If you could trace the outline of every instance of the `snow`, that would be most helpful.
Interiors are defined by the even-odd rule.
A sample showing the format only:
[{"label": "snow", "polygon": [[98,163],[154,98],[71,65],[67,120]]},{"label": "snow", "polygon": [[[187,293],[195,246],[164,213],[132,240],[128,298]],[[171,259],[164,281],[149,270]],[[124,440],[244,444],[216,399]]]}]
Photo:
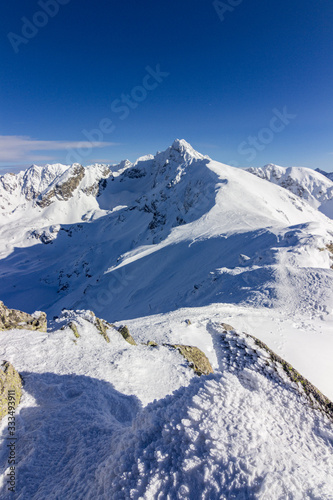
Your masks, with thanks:
[{"label": "snow", "polygon": [[[68,200],[53,197],[50,205],[43,208],[36,203],[37,197],[51,192],[54,186],[72,178],[77,166],[56,165],[41,167],[33,166],[25,172],[0,177],[0,297],[7,306],[33,313],[37,309],[47,312],[50,323],[48,334],[21,330],[0,333],[1,358],[11,361],[25,380],[23,399],[17,411],[19,498],[67,498],[111,498],[210,498],[332,499],[333,434],[328,419],[311,406],[284,374],[275,371],[263,354],[258,354],[243,331],[262,340],[328,397],[333,399],[333,327],[332,255],[326,246],[333,241],[333,221],[327,217],[333,197],[333,183],[320,173],[300,168],[287,169],[273,165],[248,172],[219,163],[196,152],[185,140],[176,140],[166,151],[113,165],[92,165],[84,168],[84,176]],[[197,346],[208,356],[215,374],[198,378],[179,352],[162,344],[181,344]],[[114,328],[109,331],[110,345],[97,332],[88,310],[118,326],[127,324],[138,345],[128,345]],[[238,333],[222,334],[221,322],[232,324]],[[67,322],[74,321],[81,336],[76,340]],[[160,344],[156,348],[145,345],[150,339]],[[1,425],[3,440],[7,429],[5,419]],[[2,450],[1,462],[4,474],[6,455]]]},{"label": "snow", "polygon": [[[214,345],[215,358],[213,375],[197,377],[177,351],[163,347],[129,346],[115,330],[109,330],[109,345],[87,319],[88,313],[67,313],[57,320],[54,328],[58,328],[69,320],[75,320],[81,337],[75,340],[70,328],[43,333],[20,330],[3,333],[0,340],[3,357],[12,361],[25,379],[24,396],[17,412],[17,498],[67,498],[93,498],[194,498],[314,498],[329,499],[332,491],[333,437],[331,424],[321,412],[310,409],[307,401],[281,371],[267,365],[267,355],[254,349],[252,343],[240,334],[224,334],[219,322],[204,319],[189,326],[170,315],[163,315],[153,329],[145,329],[145,338],[155,338],[163,323],[164,332],[169,328],[168,338],[199,339],[209,353]],[[3,471],[1,497],[7,498],[5,479],[6,446],[0,454]],[[6,438],[6,419],[1,425],[2,439]],[[130,328],[135,337],[134,322]],[[203,327],[206,335],[198,335]]]},{"label": "snow", "polygon": [[249,168],[247,171],[259,177],[281,186],[287,189],[308,202],[312,206],[318,209],[328,217],[333,218],[333,189],[332,174],[327,174],[319,169],[313,170],[302,167],[291,167],[287,168],[271,164],[269,164],[262,168]]},{"label": "snow", "polygon": [[321,174],[325,176],[329,179],[333,181],[333,172],[327,172],[322,170],[318,168],[315,171],[320,173]]},{"label": "snow", "polygon": [[[154,330],[154,339],[159,343],[188,344],[197,346],[207,355],[214,367],[218,366],[215,350],[206,325],[207,321],[218,323],[227,322],[236,328],[238,332],[245,332],[258,338],[265,343],[277,354],[288,361],[292,366],[317,387],[329,398],[333,400],[333,388],[332,384],[333,372],[332,362],[333,342],[333,321],[331,316],[320,320],[303,315],[291,315],[287,318],[283,311],[270,308],[253,308],[231,304],[220,304],[214,303],[205,307],[196,307],[179,309],[171,313],[148,316],[125,321],[131,331],[135,331],[135,337],[144,342],[151,340],[149,333]],[[189,318],[192,325],[186,326],[183,318]]]}]

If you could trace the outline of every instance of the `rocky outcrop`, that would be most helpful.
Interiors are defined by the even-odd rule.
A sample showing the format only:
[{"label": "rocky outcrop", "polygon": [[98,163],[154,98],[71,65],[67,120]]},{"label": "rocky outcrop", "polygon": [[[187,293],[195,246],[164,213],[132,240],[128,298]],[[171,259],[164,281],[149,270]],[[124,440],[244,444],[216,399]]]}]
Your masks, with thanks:
[{"label": "rocky outcrop", "polygon": [[159,345],[154,341],[148,341],[146,345],[150,347],[156,347]]},{"label": "rocky outcrop", "polygon": [[177,349],[188,362],[193,369],[197,375],[207,375],[214,372],[213,371],[212,367],[208,359],[204,353],[198,348],[194,346],[182,345],[177,344],[173,345],[169,344],[163,344],[169,347]]},{"label": "rocky outcrop", "polygon": [[73,165],[73,173],[68,179],[61,183],[56,184],[55,187],[39,198],[36,203],[42,208],[44,208],[50,205],[56,199],[65,201],[71,198],[74,191],[79,185],[85,174],[85,168],[81,165]]},{"label": "rocky outcrop", "polygon": [[3,361],[0,367],[0,420],[9,413],[12,415],[19,403],[22,395],[22,381],[20,376],[11,363]]},{"label": "rocky outcrop", "polygon": [[[331,243],[326,245],[327,250],[329,251],[331,255],[330,256],[331,262],[333,259],[333,244],[331,241]],[[330,267],[331,267],[332,270],[333,268],[333,262]]]},{"label": "rocky outcrop", "polygon": [[282,358],[276,354],[264,343],[255,337],[244,332],[245,337],[252,339],[257,347],[268,353],[271,361],[281,366],[289,379],[298,385],[305,394],[310,402],[311,406],[318,408],[325,413],[333,420],[333,403],[325,396],[310,382],[297,371],[296,371],[294,367],[288,363]]},{"label": "rocky outcrop", "polygon": [[226,323],[221,323],[221,325],[225,331],[233,331],[234,329],[234,327]]},{"label": "rocky outcrop", "polygon": [[[231,366],[236,364],[235,356],[232,352],[233,349],[238,355],[243,353],[244,358],[250,359],[252,365],[256,367],[259,372],[267,374],[267,366],[271,377],[272,371],[281,378],[281,373],[288,378],[290,382],[294,383],[297,391],[303,393],[307,398],[311,406],[323,412],[333,420],[333,403],[291,365],[273,351],[263,342],[256,337],[245,332],[240,333],[236,332],[234,328],[227,330],[222,322],[223,331],[221,333],[221,344],[223,348],[225,356],[224,361]],[[265,364],[255,365],[255,359],[259,356],[263,358]],[[239,356],[240,360],[243,357]]]},{"label": "rocky outcrop", "polygon": [[97,317],[95,317],[95,325],[98,331],[109,344],[110,340],[110,339],[107,333],[107,330],[110,326],[107,322]]},{"label": "rocky outcrop", "polygon": [[73,331],[74,335],[76,338],[80,338],[80,335],[77,328],[76,324],[74,322],[70,322],[68,325],[71,330]]},{"label": "rocky outcrop", "polygon": [[53,225],[46,228],[36,229],[31,231],[31,237],[33,237],[39,240],[44,244],[54,243],[53,242],[56,238],[61,227],[60,225]]},{"label": "rocky outcrop", "polygon": [[12,309],[7,308],[1,300],[0,303],[0,331],[15,329],[22,329],[40,331],[47,332],[47,318],[45,312],[37,312],[31,315],[27,313],[18,310]]},{"label": "rocky outcrop", "polygon": [[129,330],[127,326],[125,325],[118,329],[119,332],[122,336],[129,344],[133,345],[137,345],[135,341],[129,332]]},{"label": "rocky outcrop", "polygon": [[99,334],[101,334],[107,343],[111,342],[107,332],[108,328],[113,328],[113,325],[112,325],[105,320],[98,318],[93,311],[89,311],[91,318],[91,320],[89,317],[89,322],[91,322],[96,328]]}]

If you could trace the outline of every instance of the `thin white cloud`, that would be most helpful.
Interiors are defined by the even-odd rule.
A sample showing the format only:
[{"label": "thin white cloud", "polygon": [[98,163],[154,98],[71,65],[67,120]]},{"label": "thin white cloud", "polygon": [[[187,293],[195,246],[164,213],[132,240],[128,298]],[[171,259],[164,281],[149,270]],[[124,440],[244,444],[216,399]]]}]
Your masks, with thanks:
[{"label": "thin white cloud", "polygon": [[47,151],[61,151],[65,152],[71,150],[81,148],[101,148],[107,146],[114,146],[118,144],[111,142],[100,142],[78,141],[50,141],[36,140],[26,136],[0,136],[0,162],[13,162],[50,161],[55,159],[54,155],[42,154],[43,155],[37,154],[34,152]]}]

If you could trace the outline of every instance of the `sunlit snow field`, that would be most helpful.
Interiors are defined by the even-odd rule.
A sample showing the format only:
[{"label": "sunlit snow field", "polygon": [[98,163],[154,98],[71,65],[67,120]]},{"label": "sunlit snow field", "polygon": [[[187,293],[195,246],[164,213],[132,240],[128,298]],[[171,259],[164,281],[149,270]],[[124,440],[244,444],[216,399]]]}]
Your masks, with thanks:
[{"label": "sunlit snow field", "polygon": [[[18,444],[18,498],[23,499],[61,498],[164,499],[333,499],[333,435],[331,421],[308,401],[285,375],[274,370],[242,332],[255,336],[294,367],[326,396],[333,400],[333,282],[332,257],[327,246],[333,241],[333,222],[326,215],[333,198],[333,182],[308,169],[287,172],[280,167],[266,168],[266,178],[274,170],[274,183],[252,173],[217,163],[193,150],[185,141],[176,141],[167,151],[115,166],[90,165],[67,200],[56,188],[74,177],[75,168],[62,165],[32,168],[16,176],[1,176],[0,251],[0,298],[7,306],[30,312],[41,310],[48,313],[49,331],[45,333],[17,330],[0,333],[0,357],[11,362],[24,379],[23,398],[17,410]],[[183,344],[197,346],[207,355],[215,374],[198,377],[178,351],[162,344]],[[126,324],[138,345],[132,347],[113,329],[108,344],[85,319],[88,310],[118,326]],[[1,423],[2,441],[1,461],[2,483],[1,497],[6,498],[6,419]],[[81,337],[76,340],[64,319],[62,308],[77,324]],[[289,190],[275,184],[277,172],[288,178]],[[223,334],[222,321],[233,326],[236,333]],[[307,190],[308,196],[299,196],[299,183]],[[144,345],[155,340],[157,348]],[[43,200],[51,198],[51,203],[43,207]]]}]

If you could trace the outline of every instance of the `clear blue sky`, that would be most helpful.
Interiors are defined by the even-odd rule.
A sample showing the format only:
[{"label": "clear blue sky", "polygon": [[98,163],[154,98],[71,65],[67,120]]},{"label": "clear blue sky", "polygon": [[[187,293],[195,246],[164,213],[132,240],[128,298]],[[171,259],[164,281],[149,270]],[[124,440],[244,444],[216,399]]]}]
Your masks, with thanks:
[{"label": "clear blue sky", "polygon": [[[85,164],[101,160],[112,163],[165,149],[176,138],[184,138],[198,150],[220,161],[242,167],[261,166],[270,162],[285,166],[300,165],[333,171],[333,2],[329,0],[285,0],[273,1],[253,0],[227,0],[216,6],[209,0],[94,0],[39,0],[15,0],[1,5],[0,166],[66,161],[69,151]],[[151,76],[159,67],[161,75]]]}]

